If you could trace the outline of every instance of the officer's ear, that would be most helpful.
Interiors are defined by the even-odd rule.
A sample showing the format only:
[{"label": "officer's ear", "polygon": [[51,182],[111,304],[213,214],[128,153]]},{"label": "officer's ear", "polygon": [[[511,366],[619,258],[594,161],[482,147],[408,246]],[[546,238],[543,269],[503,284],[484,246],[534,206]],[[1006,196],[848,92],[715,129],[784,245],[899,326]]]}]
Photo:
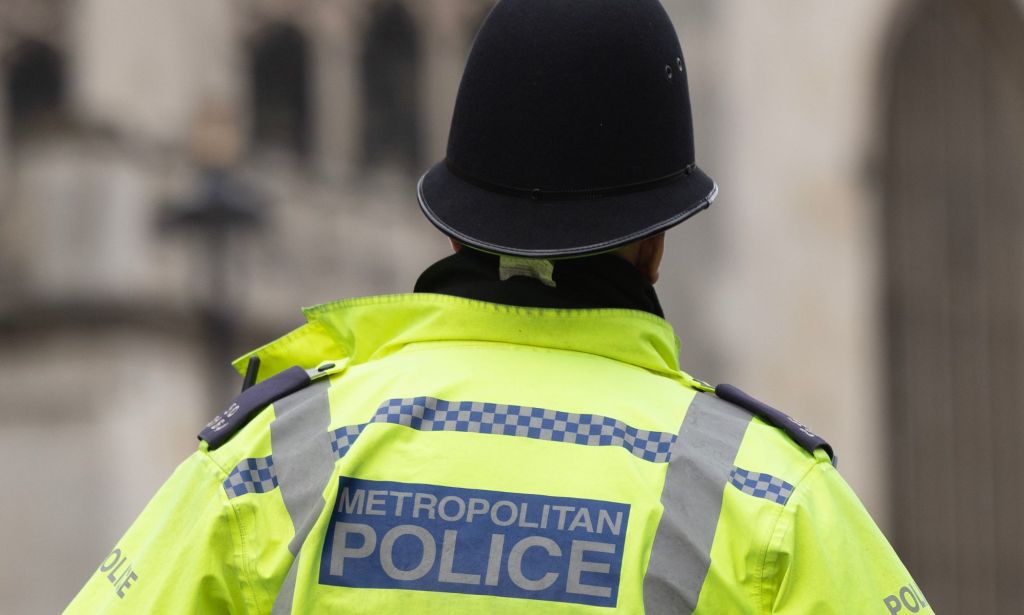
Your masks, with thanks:
[{"label": "officer's ear", "polygon": [[638,271],[653,285],[658,281],[660,273],[660,265],[664,254],[665,238],[664,232],[641,241],[638,257],[636,264]]},{"label": "officer's ear", "polygon": [[455,239],[449,238],[450,243],[453,251],[457,253],[461,251],[463,247],[463,245]]},{"label": "officer's ear", "polygon": [[660,264],[664,253],[664,232],[651,237],[628,245],[616,250],[616,254],[630,262],[645,279],[652,284],[656,283],[659,277]]}]

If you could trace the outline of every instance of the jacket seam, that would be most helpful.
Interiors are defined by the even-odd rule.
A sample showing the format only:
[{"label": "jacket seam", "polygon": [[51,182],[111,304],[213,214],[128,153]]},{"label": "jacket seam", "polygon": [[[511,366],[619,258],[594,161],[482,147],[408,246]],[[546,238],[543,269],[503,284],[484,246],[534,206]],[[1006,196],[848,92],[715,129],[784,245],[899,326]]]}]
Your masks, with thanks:
[{"label": "jacket seam", "polygon": [[[759,604],[759,611],[767,615],[771,615],[772,611],[771,606],[773,600],[766,600],[765,589],[765,578],[768,558],[772,545],[785,536],[776,536],[779,530],[779,525],[783,517],[789,508],[789,504],[799,496],[799,488],[817,467],[826,462],[815,459],[812,464],[795,483],[792,495],[780,509],[773,524],[764,548],[760,569],[757,596]],[[787,533],[791,530],[787,529]]]},{"label": "jacket seam", "polygon": [[[592,317],[596,314],[628,316],[642,319],[665,326],[670,326],[667,320],[642,310],[623,308],[545,308],[517,306],[470,299],[437,293],[398,293],[345,299],[321,304],[303,309],[307,317],[316,317],[323,314],[350,307],[363,307],[378,304],[393,304],[413,301],[417,302],[443,304],[453,304],[484,311],[522,315],[541,314],[575,318],[582,317]],[[316,322],[316,318],[311,318],[310,322]]]},{"label": "jacket seam", "polygon": [[[226,518],[229,524],[235,526],[232,529],[237,531],[238,543],[236,553],[240,560],[238,583],[243,594],[248,593],[252,603],[256,608],[257,612],[263,612],[262,605],[253,582],[246,582],[246,577],[254,578],[254,561],[247,555],[246,544],[246,536],[240,512],[221,487],[218,491],[222,499],[222,503],[230,511]],[[201,456],[217,469],[221,475],[217,479],[221,481],[227,479],[228,473],[208,452],[203,451]],[[236,531],[232,531],[232,536],[236,535]]]}]

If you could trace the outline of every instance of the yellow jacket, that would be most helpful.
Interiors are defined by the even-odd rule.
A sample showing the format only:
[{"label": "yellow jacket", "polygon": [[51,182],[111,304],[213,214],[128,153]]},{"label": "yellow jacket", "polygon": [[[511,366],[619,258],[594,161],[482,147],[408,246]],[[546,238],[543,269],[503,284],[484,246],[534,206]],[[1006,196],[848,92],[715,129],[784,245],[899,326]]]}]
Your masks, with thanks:
[{"label": "yellow jacket", "polygon": [[[822,448],[809,450],[748,408],[725,401],[679,369],[677,340],[666,321],[645,312],[618,309],[564,310],[513,307],[440,295],[418,294],[357,299],[307,309],[308,324],[257,351],[265,382],[208,426],[206,439],[165,484],[70,605],[67,613],[603,613],[612,609],[626,613],[930,613],[925,598]],[[278,387],[267,408],[256,396]],[[297,385],[280,385],[298,373]]]}]

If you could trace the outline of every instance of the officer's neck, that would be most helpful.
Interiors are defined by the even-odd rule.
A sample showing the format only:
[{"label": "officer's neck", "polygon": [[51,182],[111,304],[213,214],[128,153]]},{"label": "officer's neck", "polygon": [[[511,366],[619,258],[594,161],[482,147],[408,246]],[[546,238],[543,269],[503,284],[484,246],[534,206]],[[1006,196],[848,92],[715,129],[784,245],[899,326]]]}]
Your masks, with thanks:
[{"label": "officer's neck", "polygon": [[598,308],[619,308],[640,310],[664,317],[657,295],[653,287],[632,264],[612,253],[579,259],[551,261],[554,270],[548,270],[541,264],[504,259],[466,248],[430,266],[420,277],[415,286],[415,292],[447,294],[482,301],[528,307],[593,309]]}]

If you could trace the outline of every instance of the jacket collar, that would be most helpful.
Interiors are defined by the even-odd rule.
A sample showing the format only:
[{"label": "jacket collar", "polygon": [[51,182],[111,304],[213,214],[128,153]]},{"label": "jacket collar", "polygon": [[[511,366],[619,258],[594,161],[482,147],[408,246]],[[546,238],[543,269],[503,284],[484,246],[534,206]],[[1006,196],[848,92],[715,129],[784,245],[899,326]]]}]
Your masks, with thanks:
[{"label": "jacket collar", "polygon": [[415,343],[471,341],[532,346],[593,354],[673,377],[679,377],[678,342],[670,325],[663,319],[643,311],[624,309],[554,309],[511,306],[437,294],[417,293],[351,299],[304,309],[308,324],[236,360],[233,365],[242,373],[250,356],[258,355],[261,361],[260,380],[296,365],[309,369],[326,360],[347,360],[352,365],[383,357]]},{"label": "jacket collar", "polygon": [[[416,283],[415,291],[450,295],[502,304],[529,307],[564,308],[617,308],[641,310],[662,318],[664,314],[653,286],[643,278],[631,264],[616,255],[604,254],[585,258],[548,261],[537,261],[552,269],[546,283],[530,275],[502,276],[500,257],[464,247],[461,251],[435,263],[422,274]],[[516,259],[523,262],[537,259]]]}]

